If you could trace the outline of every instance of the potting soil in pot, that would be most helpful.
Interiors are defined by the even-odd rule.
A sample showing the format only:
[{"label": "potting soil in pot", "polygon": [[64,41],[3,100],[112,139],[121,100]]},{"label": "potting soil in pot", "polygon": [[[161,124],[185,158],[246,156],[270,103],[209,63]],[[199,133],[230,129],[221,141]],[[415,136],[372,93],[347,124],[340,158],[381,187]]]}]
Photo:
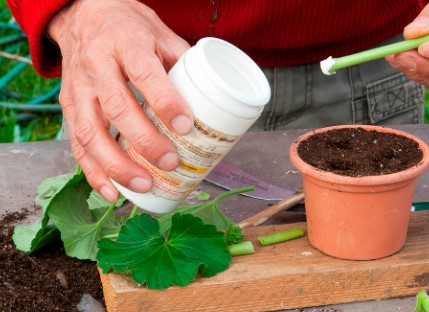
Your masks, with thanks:
[{"label": "potting soil in pot", "polygon": [[95,262],[84,261],[66,256],[62,245],[57,243],[51,244],[38,251],[33,255],[28,255],[17,250],[12,240],[13,225],[26,219],[29,211],[24,209],[22,213],[0,213],[0,312],[19,312],[54,312],[89,311],[80,309],[82,305],[82,298],[87,299],[89,296],[96,299],[97,305],[104,304],[101,282]]},{"label": "potting soil in pot", "polygon": [[401,171],[416,165],[422,160],[423,155],[417,142],[406,137],[372,130],[368,131],[361,128],[345,128],[341,129],[336,129],[310,136],[309,138],[299,144],[298,151],[299,156],[306,162],[311,165],[322,170],[342,175],[355,177],[364,176],[370,176],[388,174]]}]

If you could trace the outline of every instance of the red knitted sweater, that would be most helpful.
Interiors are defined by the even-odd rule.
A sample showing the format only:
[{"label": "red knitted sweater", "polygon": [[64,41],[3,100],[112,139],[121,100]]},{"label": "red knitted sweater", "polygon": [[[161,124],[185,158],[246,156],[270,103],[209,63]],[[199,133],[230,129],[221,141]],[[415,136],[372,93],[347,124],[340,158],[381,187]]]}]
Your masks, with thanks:
[{"label": "red knitted sweater", "polygon": [[[323,60],[329,56],[341,56],[363,50],[394,36],[402,32],[403,28],[416,17],[424,5],[422,0],[357,0],[353,1],[335,0],[183,0],[143,0],[146,4],[153,8],[167,25],[192,45],[201,37],[212,36],[224,39],[238,46],[253,58],[261,67],[290,66]],[[52,77],[61,75],[61,57],[59,49],[44,36],[43,32],[50,17],[70,0],[7,0],[10,9],[23,30],[28,35],[31,55],[35,69],[44,77]]]}]

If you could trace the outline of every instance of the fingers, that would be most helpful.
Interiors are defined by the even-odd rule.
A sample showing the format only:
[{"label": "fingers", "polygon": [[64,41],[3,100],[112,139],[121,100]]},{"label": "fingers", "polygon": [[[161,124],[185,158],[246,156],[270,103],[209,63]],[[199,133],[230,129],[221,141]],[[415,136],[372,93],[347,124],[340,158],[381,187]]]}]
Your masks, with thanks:
[{"label": "fingers", "polygon": [[[163,170],[172,170],[177,167],[179,160],[174,146],[166,137],[160,134],[146,115],[142,108],[137,102],[120,71],[114,64],[110,64],[102,68],[107,68],[99,77],[96,81],[96,88],[100,105],[102,110],[101,115],[105,115],[108,120],[113,124],[130,143],[137,152],[145,156],[146,160]],[[79,111],[83,112],[84,108]],[[101,77],[109,77],[107,79]]]},{"label": "fingers", "polygon": [[[164,170],[171,170],[177,167],[179,159],[174,145],[156,129],[136,100],[128,85],[130,80],[143,95],[153,110],[164,124],[171,130],[181,134],[188,133],[192,127],[192,115],[189,107],[172,85],[166,73],[189,47],[186,42],[179,38],[160,21],[154,12],[139,2],[131,1],[90,1],[80,0],[73,3],[69,11],[64,11],[57,23],[51,23],[51,33],[57,39],[63,55],[63,82],[60,99],[65,120],[68,126],[73,154],[93,188],[110,201],[114,201],[119,194],[112,184],[110,178],[136,192],[146,192],[152,187],[152,179],[149,173],[125,154],[108,131],[111,124],[123,135],[134,149],[151,163]],[[56,27],[60,27],[64,31],[56,32]],[[71,11],[75,16],[70,18]]]},{"label": "fingers", "polygon": [[[420,45],[417,49],[393,55],[387,56],[386,59],[392,66],[402,72],[411,79],[421,84],[429,85],[429,42]],[[422,11],[416,19],[404,28],[404,37],[407,39],[417,38],[429,34],[429,4]]]},{"label": "fingers", "polygon": [[[106,127],[105,128],[98,117],[102,112],[97,99],[94,95],[92,89],[81,89],[76,106],[76,117],[74,134],[81,148],[85,151],[84,156],[88,154],[103,168],[107,175],[123,185],[137,191],[145,192],[149,190],[151,186],[151,177],[145,170],[129,158],[123,153]],[[82,163],[82,157],[77,156],[79,162]]]},{"label": "fingers", "polygon": [[409,78],[421,84],[429,85],[429,58],[421,55],[419,51],[415,50],[401,53],[386,57],[386,60],[394,67],[405,74]]},{"label": "fingers", "polygon": [[[168,78],[164,67],[162,61],[166,62],[165,59],[160,60],[159,56],[152,52],[156,47],[148,45],[143,46],[140,50],[133,49],[131,46],[127,45],[122,51],[124,63],[124,71],[136,88],[141,91],[146,100],[153,110],[161,120],[165,126],[179,134],[186,134],[190,132],[193,123],[191,110],[188,105],[173,86]],[[168,52],[165,57],[169,57],[170,61],[174,59]],[[184,48],[180,47],[179,51]]]},{"label": "fingers", "polygon": [[404,35],[405,39],[408,39],[420,37],[429,34],[429,5],[426,5],[426,6],[416,18],[416,19],[404,28]]}]

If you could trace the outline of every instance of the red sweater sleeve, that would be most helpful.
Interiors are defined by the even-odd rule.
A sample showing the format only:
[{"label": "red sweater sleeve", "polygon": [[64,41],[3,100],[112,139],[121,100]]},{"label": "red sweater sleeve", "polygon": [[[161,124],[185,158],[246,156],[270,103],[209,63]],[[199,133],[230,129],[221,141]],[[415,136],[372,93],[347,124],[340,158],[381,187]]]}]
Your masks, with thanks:
[{"label": "red sweater sleeve", "polygon": [[41,75],[47,78],[57,77],[61,75],[61,54],[60,49],[47,38],[44,34],[46,26],[49,20],[53,15],[67,4],[71,0],[6,0],[9,8],[12,14],[21,28],[28,37],[30,49],[30,53],[35,70]]},{"label": "red sweater sleeve", "polygon": [[421,8],[423,8],[428,4],[428,0],[418,0],[419,3]]}]

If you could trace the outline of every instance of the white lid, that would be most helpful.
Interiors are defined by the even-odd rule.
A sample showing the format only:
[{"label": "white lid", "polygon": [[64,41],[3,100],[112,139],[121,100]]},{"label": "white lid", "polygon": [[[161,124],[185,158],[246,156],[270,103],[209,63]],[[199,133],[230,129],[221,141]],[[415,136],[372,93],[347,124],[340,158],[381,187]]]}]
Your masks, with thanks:
[{"label": "white lid", "polygon": [[191,48],[185,57],[185,65],[187,73],[195,86],[212,102],[233,114],[245,117],[259,117],[264,105],[268,103],[271,95],[270,87],[266,77],[262,71],[254,61],[242,51],[233,45],[223,40],[215,38],[209,37],[198,41],[195,47]]}]

